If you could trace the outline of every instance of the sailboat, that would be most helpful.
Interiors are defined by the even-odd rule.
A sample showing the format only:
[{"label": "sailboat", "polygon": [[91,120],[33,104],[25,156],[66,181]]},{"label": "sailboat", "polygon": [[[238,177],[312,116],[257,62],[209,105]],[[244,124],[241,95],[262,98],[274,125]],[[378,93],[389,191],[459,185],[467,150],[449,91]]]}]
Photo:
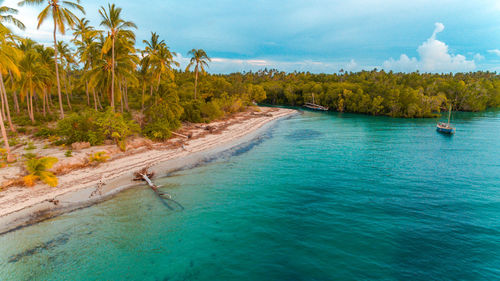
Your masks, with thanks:
[{"label": "sailboat", "polygon": [[312,97],[313,101],[312,103],[305,103],[304,106],[305,107],[312,110],[321,111],[328,111],[329,108],[327,107],[322,106],[317,104],[315,104],[314,93],[312,93]]},{"label": "sailboat", "polygon": [[451,112],[452,108],[450,103],[450,105],[448,118],[448,122],[447,123],[441,122],[438,123],[436,128],[438,132],[446,134],[453,134],[455,133],[455,129],[450,123],[451,116]]}]

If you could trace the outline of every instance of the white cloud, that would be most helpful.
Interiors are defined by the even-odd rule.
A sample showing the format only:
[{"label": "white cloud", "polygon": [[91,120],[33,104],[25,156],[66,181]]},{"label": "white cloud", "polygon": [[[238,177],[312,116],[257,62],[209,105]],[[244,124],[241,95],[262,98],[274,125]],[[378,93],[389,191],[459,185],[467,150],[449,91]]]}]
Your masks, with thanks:
[{"label": "white cloud", "polygon": [[[270,69],[276,69],[289,72],[298,71],[318,73],[334,73],[342,69],[346,71],[354,71],[361,70],[356,61],[352,59],[346,62],[322,62],[310,60],[288,61],[283,61],[264,59],[236,59],[215,57],[211,59],[211,61],[207,70],[212,73],[228,73],[240,71],[257,71],[265,68]],[[185,57],[178,53],[176,59],[181,65],[180,69],[184,69],[189,62],[189,58]]]},{"label": "white cloud", "polygon": [[494,54],[498,56],[500,56],[500,50],[498,49],[494,49],[492,50],[488,50],[488,52]]},{"label": "white cloud", "polygon": [[474,61],[477,61],[478,62],[485,59],[485,57],[479,53],[476,53],[473,57]]},{"label": "white cloud", "polygon": [[[444,72],[461,72],[474,70],[476,66],[474,60],[467,60],[465,56],[458,54],[456,55],[450,54],[448,46],[443,42],[436,39],[437,34],[443,31],[445,27],[444,27],[443,23],[435,23],[433,35],[420,45],[417,50],[419,58],[409,58],[406,54],[402,54],[398,60],[391,59],[387,60],[383,63],[383,68],[387,70],[392,70],[396,71],[409,72],[417,70],[425,72],[433,72],[437,73]],[[482,55],[478,54],[475,56],[475,60],[481,57],[477,57]]]}]

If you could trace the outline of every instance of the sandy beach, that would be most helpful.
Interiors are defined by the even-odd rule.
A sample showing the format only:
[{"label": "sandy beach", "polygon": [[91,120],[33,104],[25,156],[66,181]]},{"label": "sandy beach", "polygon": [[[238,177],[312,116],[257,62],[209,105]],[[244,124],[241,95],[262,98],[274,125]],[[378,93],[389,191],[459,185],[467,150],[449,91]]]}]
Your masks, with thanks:
[{"label": "sandy beach", "polygon": [[[127,152],[120,152],[116,145],[112,145],[93,147],[74,152],[74,156],[69,159],[64,159],[64,149],[47,149],[42,153],[60,158],[60,162],[53,168],[58,172],[59,183],[57,188],[53,188],[43,184],[39,184],[31,188],[16,186],[12,186],[0,191],[0,234],[53,217],[62,213],[88,206],[109,198],[120,191],[139,184],[133,181],[134,173],[146,167],[157,175],[166,175],[170,172],[188,167],[200,162],[205,158],[252,140],[257,137],[262,130],[277,120],[297,113],[297,110],[261,107],[257,109],[235,114],[229,118],[208,124],[191,124],[183,127],[178,133],[193,136],[189,139],[178,136],[164,143],[153,143],[142,139],[130,140]],[[109,161],[96,166],[72,169],[84,161],[90,154],[97,151],[106,151],[111,157]],[[0,183],[4,183],[19,176],[22,171],[18,166],[0,170]]]}]

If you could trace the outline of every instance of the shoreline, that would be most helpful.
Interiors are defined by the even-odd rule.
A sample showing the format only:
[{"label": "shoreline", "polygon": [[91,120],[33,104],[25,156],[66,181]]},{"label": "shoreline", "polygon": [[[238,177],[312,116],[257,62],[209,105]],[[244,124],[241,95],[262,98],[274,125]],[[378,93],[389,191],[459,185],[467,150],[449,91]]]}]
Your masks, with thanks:
[{"label": "shoreline", "polygon": [[[62,214],[93,205],[111,198],[121,191],[143,184],[133,181],[134,173],[146,167],[160,177],[166,176],[173,172],[192,168],[214,156],[242,145],[258,138],[260,134],[271,127],[278,120],[295,115],[299,111],[290,109],[260,107],[260,114],[245,112],[231,117],[227,122],[216,121],[208,125],[221,125],[222,129],[218,132],[206,134],[194,139],[183,142],[185,148],[170,148],[171,144],[160,145],[133,153],[113,159],[96,167],[88,167],[72,171],[59,177],[59,187],[53,188],[40,184],[32,188],[21,187],[15,188],[10,188],[0,193],[0,235],[55,217]],[[56,205],[52,200],[58,200]]]}]

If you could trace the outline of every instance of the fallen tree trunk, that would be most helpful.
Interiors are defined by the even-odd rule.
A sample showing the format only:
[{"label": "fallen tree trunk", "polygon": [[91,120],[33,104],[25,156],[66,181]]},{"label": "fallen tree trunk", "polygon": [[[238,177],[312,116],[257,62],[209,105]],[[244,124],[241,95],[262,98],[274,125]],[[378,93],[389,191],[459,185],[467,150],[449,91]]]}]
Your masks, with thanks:
[{"label": "fallen tree trunk", "polygon": [[173,135],[186,138],[186,139],[190,139],[191,136],[189,136],[181,134],[175,132],[171,132]]},{"label": "fallen tree trunk", "polygon": [[147,168],[145,168],[139,172],[135,173],[136,178],[133,180],[145,180],[148,185],[160,198],[164,199],[164,197],[168,197],[166,198],[171,199],[171,195],[167,193],[162,192],[158,190],[158,186],[153,183],[150,178],[154,177],[154,173],[148,173]]}]

